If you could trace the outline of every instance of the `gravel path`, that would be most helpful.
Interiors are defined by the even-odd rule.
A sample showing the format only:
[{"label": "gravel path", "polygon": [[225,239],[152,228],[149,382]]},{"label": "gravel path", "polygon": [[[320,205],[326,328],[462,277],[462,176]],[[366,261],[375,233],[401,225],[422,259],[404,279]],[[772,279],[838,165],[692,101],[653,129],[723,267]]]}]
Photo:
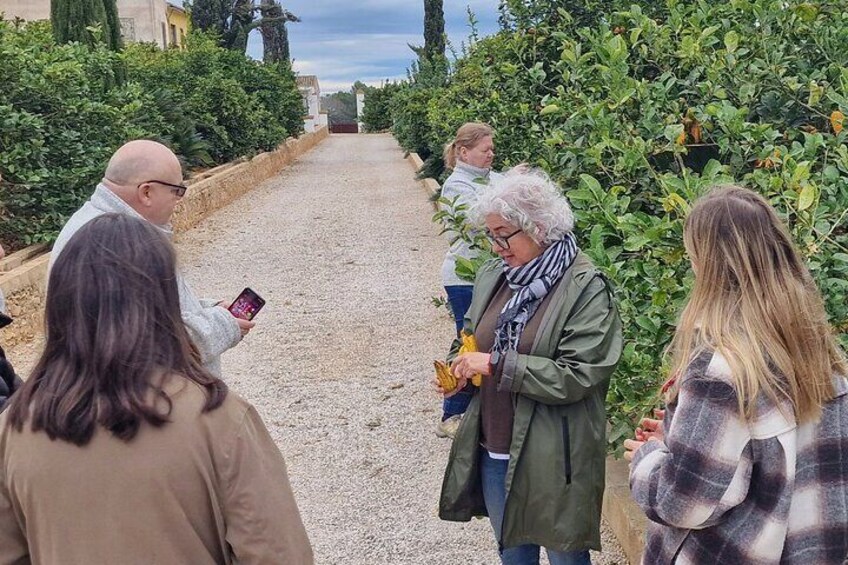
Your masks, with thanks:
[{"label": "gravel path", "polygon": [[[434,308],[430,298],[441,295],[440,267],[446,245],[429,219],[433,210],[394,139],[384,135],[334,135],[281,174],[181,236],[177,243],[184,273],[201,296],[230,300],[247,285],[268,300],[254,331],[223,359],[224,376],[230,386],[256,405],[286,458],[295,493],[319,563],[352,565],[498,563],[488,520],[464,524],[441,522],[437,516],[438,493],[450,444],[432,434],[441,404],[429,387],[432,359],[443,357],[453,330],[446,310]],[[610,533],[605,533],[606,553],[593,555],[594,563],[626,563]]]}]

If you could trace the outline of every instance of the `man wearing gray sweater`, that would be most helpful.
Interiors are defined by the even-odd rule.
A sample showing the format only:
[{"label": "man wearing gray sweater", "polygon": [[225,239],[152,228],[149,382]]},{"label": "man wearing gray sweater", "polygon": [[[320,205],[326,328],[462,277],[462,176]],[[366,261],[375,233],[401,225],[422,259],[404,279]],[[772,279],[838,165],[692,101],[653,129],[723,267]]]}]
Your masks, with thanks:
[{"label": "man wearing gray sweater", "polygon": [[[172,233],[169,223],[175,207],[185,193],[181,166],[176,156],[165,146],[149,140],[137,140],[129,142],[117,150],[110,160],[103,179],[91,197],[66,223],[53,246],[50,262],[51,267],[71,237],[90,220],[107,213],[118,213],[145,219],[170,237]],[[235,317],[218,301],[198,299],[179,273],[178,284],[183,321],[200,353],[203,364],[209,371],[218,376],[221,372],[220,357],[223,352],[235,346],[255,323]]]}]

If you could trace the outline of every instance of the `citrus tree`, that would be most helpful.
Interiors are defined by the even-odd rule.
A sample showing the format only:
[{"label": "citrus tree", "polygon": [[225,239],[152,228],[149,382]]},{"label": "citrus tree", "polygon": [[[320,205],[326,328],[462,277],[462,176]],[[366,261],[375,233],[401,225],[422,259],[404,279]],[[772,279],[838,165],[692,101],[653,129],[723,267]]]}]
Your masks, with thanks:
[{"label": "citrus tree", "polygon": [[823,294],[831,320],[848,346],[848,149],[844,115],[848,112],[848,13],[840,3],[787,0],[732,0],[720,2],[669,0],[665,3],[615,4],[594,18],[578,17],[550,2],[538,2],[544,10],[553,9],[557,17],[534,18],[524,10],[499,33],[478,42],[454,64],[448,84],[436,93],[396,96],[395,128],[401,140],[427,144],[434,155],[464,121],[484,121],[496,128],[497,169],[526,160],[546,170],[560,183],[576,211],[581,246],[613,282],[624,325],[626,348],[608,397],[614,444],[631,433],[634,421],[657,403],[659,386],[666,377],[663,354],[693,280],[682,244],[682,223],[693,201],[715,184],[739,183],[765,194],[787,222]]}]

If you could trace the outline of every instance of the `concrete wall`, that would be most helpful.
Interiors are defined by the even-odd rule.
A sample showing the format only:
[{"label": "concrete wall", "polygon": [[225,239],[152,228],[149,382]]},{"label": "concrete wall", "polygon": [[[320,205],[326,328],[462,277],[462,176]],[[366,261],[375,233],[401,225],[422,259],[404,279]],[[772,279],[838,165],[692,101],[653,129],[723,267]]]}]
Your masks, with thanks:
[{"label": "concrete wall", "polygon": [[168,25],[167,21],[166,4],[165,0],[118,0],[119,15],[121,19],[122,27],[128,41],[141,42],[154,42],[161,48],[167,48]]},{"label": "concrete wall", "polygon": [[17,17],[28,21],[39,20],[46,20],[50,18],[50,0],[0,0],[0,12],[4,12],[4,19],[11,20]]},{"label": "concrete wall", "polygon": [[[275,175],[299,157],[313,148],[329,136],[329,129],[323,128],[316,132],[289,139],[276,150],[258,155],[252,159],[237,164],[222,166],[198,176],[188,182],[190,187],[186,195],[177,207],[172,220],[174,231],[178,233],[189,229],[213,212],[228,204]],[[32,258],[35,253],[44,252],[43,248],[33,247],[9,256],[0,263],[0,289],[8,299],[11,315],[17,319],[10,330],[4,330],[4,339],[7,346],[22,341],[27,341],[40,332],[49,253],[44,253]]]},{"label": "concrete wall", "polygon": [[322,125],[327,126],[326,122],[322,123],[320,108],[320,91],[313,87],[300,87],[299,89],[306,108],[306,115],[304,119],[304,128],[305,132],[310,133],[317,131]]},{"label": "concrete wall", "polygon": [[[441,188],[438,182],[432,178],[427,178],[420,181],[432,201],[434,207],[438,212],[438,203],[436,200],[436,195],[440,192]],[[423,166],[423,161],[418,154],[413,152],[407,155],[407,160],[414,169],[417,174]]]}]

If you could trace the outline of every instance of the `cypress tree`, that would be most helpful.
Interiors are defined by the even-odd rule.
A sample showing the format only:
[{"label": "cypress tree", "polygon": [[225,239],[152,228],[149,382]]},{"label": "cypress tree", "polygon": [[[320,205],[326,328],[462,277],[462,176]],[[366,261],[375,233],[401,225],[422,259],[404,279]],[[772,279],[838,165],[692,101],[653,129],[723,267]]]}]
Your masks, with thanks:
[{"label": "cypress tree", "polygon": [[260,30],[263,40],[263,59],[265,63],[290,62],[290,50],[287,26],[287,22],[300,22],[298,18],[282,7],[277,0],[262,0],[260,7],[262,19]]},{"label": "cypress tree", "polygon": [[228,20],[231,15],[231,9],[232,3],[225,0],[195,0],[188,4],[192,28],[212,33],[221,38],[228,29]]},{"label": "cypress tree", "polygon": [[[108,25],[108,37],[104,33],[104,39],[112,50],[120,50],[122,46],[121,25],[117,5],[117,0],[104,0],[104,6],[106,14],[106,22]],[[107,29],[103,29],[105,33]]]},{"label": "cypress tree", "polygon": [[87,28],[94,26],[99,26],[102,32],[101,39],[112,51],[121,49],[120,26],[117,9],[116,0],[51,0],[51,22],[54,35],[57,43],[66,43],[75,41],[89,45],[95,45],[96,38]]},{"label": "cypress tree", "polygon": [[424,28],[424,34],[425,42],[423,54],[426,61],[433,61],[445,56],[445,50],[446,46],[445,37],[445,23],[443,5],[443,0],[424,0],[425,15]]},{"label": "cypress tree", "polygon": [[234,0],[230,22],[229,29],[224,35],[224,47],[244,53],[246,51],[249,35],[252,30],[258,27],[259,23],[254,21],[256,8],[253,0]]}]

